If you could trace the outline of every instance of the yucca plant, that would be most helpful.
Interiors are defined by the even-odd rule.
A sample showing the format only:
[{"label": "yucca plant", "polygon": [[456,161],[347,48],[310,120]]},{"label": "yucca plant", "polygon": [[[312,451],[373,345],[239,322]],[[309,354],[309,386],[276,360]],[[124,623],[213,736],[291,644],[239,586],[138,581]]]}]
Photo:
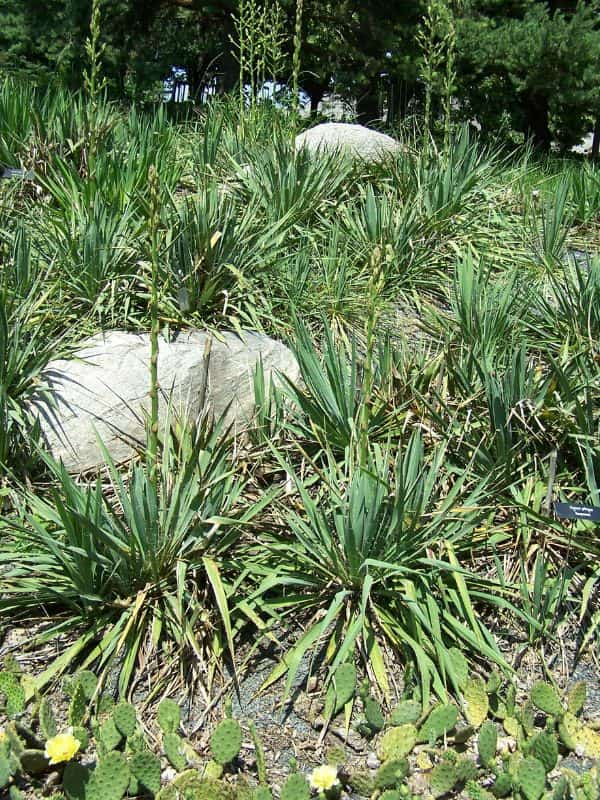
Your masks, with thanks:
[{"label": "yucca plant", "polygon": [[567,344],[575,351],[582,346],[597,350],[600,337],[600,259],[591,257],[585,265],[574,258],[568,259],[557,268],[548,272],[546,280],[532,298],[532,303],[527,318],[528,326],[537,340],[542,339],[546,348],[554,354]]},{"label": "yucca plant", "polygon": [[564,254],[566,241],[573,221],[573,213],[569,207],[568,199],[569,193],[569,180],[563,177],[556,182],[551,201],[532,204],[530,223],[533,249],[540,261],[551,269],[559,266]]},{"label": "yucca plant", "polygon": [[[299,364],[302,383],[298,386],[284,378],[282,389],[284,394],[292,403],[292,412],[286,424],[288,430],[303,442],[316,444],[320,448],[341,454],[362,436],[371,441],[383,441],[399,431],[400,410],[395,408],[390,398],[379,392],[377,385],[367,385],[355,343],[346,346],[342,341],[336,343],[330,326],[325,326],[322,358],[311,339],[308,329],[302,323],[296,322],[296,339],[292,345]],[[386,377],[378,373],[377,378],[381,386],[385,385]]]},{"label": "yucca plant", "polygon": [[461,565],[461,558],[478,546],[476,529],[482,518],[483,483],[472,485],[466,471],[455,475],[447,466],[447,447],[439,447],[430,457],[426,456],[421,436],[415,432],[395,456],[389,447],[371,446],[362,467],[352,455],[341,461],[331,456],[319,472],[320,485],[310,490],[288,466],[297,494],[297,504],[287,498],[280,511],[284,523],[280,535],[266,536],[257,569],[266,575],[262,590],[270,592],[269,605],[283,614],[307,613],[306,629],[270,677],[270,682],[287,673],[286,695],[304,656],[324,646],[331,672],[348,659],[362,658],[384,692],[389,691],[381,654],[384,642],[417,668],[423,701],[427,706],[431,688],[442,697],[448,688],[459,688],[449,650],[455,644],[474,657],[483,656],[503,665],[504,661],[476,606],[481,603],[499,607],[505,603],[498,589]]},{"label": "yucca plant", "polygon": [[499,154],[481,148],[480,144],[473,140],[467,125],[463,125],[451,138],[448,149],[443,153],[429,156],[424,152],[414,163],[414,183],[416,196],[423,213],[431,226],[437,228],[464,208],[469,198],[485,187],[494,166],[498,162]]},{"label": "yucca plant", "polygon": [[[120,667],[119,690],[126,694],[137,671],[157,652],[164,658],[179,658],[182,666],[191,654],[198,659],[206,682],[223,651],[233,651],[233,630],[244,603],[230,596],[230,566],[243,526],[261,506],[246,506],[242,500],[243,483],[236,475],[230,459],[230,445],[222,425],[204,420],[200,427],[175,434],[166,431],[156,482],[144,463],[134,464],[126,481],[105,451],[110,493],[99,478],[91,486],[74,481],[61,464],[43,456],[54,485],[48,496],[23,490],[18,516],[3,521],[4,534],[10,533],[11,544],[4,535],[0,540],[0,568],[4,576],[0,612],[15,619],[52,614],[52,619],[36,642],[62,635],[70,636],[69,646],[37,679],[38,688],[77,665],[94,665],[101,670],[114,663]],[[17,562],[14,557],[15,546],[23,553]]]},{"label": "yucca plant", "polygon": [[243,203],[256,205],[269,223],[286,219],[289,225],[313,220],[321,204],[328,200],[337,203],[344,183],[352,169],[349,160],[335,154],[311,154],[305,149],[294,152],[288,141],[275,139],[270,148],[257,156],[248,159],[249,163],[237,169],[238,192]]},{"label": "yucca plant", "polygon": [[0,164],[7,166],[19,167],[25,157],[33,126],[33,117],[32,110],[36,102],[36,93],[33,87],[29,84],[9,78],[5,78],[0,81]]},{"label": "yucca plant", "polygon": [[586,163],[571,170],[566,174],[569,182],[569,199],[574,211],[574,221],[580,224],[587,224],[596,222],[600,217],[600,172],[596,167]]},{"label": "yucca plant", "polygon": [[29,239],[23,227],[18,227],[12,242],[8,259],[0,278],[0,469],[22,469],[28,466],[27,457],[32,453],[39,431],[34,411],[44,413],[52,402],[50,388],[42,379],[42,372],[49,361],[65,352],[58,335],[53,333],[53,324],[47,324],[43,310],[46,299],[42,278],[32,257]]}]

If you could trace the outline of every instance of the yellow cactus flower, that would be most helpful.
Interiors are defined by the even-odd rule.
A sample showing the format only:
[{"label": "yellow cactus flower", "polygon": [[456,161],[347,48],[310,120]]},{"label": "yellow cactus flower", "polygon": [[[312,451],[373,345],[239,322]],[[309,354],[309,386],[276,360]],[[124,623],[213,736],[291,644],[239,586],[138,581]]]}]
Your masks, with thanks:
[{"label": "yellow cactus flower", "polygon": [[52,765],[71,760],[79,750],[81,743],[73,735],[71,729],[68,732],[59,734],[47,740],[45,748],[45,754],[48,759],[50,764]]},{"label": "yellow cactus flower", "polygon": [[314,769],[311,773],[309,782],[312,789],[322,792],[325,792],[330,790],[339,784],[338,773],[337,767],[332,765],[323,765]]}]

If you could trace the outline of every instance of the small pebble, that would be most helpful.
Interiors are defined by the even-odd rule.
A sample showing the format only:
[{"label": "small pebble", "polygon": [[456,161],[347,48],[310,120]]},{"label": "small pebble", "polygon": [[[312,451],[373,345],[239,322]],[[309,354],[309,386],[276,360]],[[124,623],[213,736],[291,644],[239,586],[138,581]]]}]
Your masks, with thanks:
[{"label": "small pebble", "polygon": [[378,769],[381,763],[377,756],[374,752],[370,752],[367,757],[366,764],[369,769]]},{"label": "small pebble", "polygon": [[169,766],[163,770],[161,777],[162,777],[163,782],[170,782],[174,780],[178,773],[173,767]]}]

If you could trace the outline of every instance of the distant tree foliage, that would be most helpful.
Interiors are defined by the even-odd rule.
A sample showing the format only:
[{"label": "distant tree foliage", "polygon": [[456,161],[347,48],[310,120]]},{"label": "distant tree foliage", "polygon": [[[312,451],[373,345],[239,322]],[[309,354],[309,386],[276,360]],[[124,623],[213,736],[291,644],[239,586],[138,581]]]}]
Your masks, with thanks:
[{"label": "distant tree foliage", "polygon": [[[380,115],[384,87],[389,120],[396,120],[410,111],[419,111],[424,91],[417,33],[430,2],[445,4],[453,19],[456,33],[456,76],[454,105],[457,115],[478,121],[485,133],[494,136],[510,131],[521,133],[544,151],[554,141],[567,148],[600,119],[600,93],[597,89],[597,77],[600,72],[600,0],[417,0],[408,4],[382,0],[304,0],[301,88],[308,94],[313,112],[330,89],[355,102],[360,121],[371,121]],[[233,89],[238,74],[231,43],[238,0],[115,0],[102,5],[103,60],[110,91],[118,98],[139,100],[159,97],[161,81],[175,64],[186,69],[193,97],[197,99],[208,79],[216,76],[220,90]],[[80,87],[92,0],[0,0],[0,70],[46,82],[57,79],[72,89]],[[291,44],[297,0],[279,0],[285,16],[290,43],[285,47],[282,81],[291,74]]]}]

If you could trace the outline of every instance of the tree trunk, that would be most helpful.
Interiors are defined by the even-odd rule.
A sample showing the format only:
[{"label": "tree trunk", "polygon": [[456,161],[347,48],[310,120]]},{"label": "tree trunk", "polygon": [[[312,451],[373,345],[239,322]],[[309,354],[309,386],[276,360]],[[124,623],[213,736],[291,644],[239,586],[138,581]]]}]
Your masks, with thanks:
[{"label": "tree trunk", "polygon": [[317,80],[311,80],[309,75],[301,81],[301,89],[308,94],[310,101],[310,111],[314,116],[318,111],[318,106],[327,91],[328,86]]},{"label": "tree trunk", "polygon": [[597,160],[600,152],[600,118],[598,118],[595,123],[594,130],[593,139],[592,143],[591,156],[592,160]]},{"label": "tree trunk", "polygon": [[548,100],[547,96],[532,92],[525,98],[526,136],[537,149],[547,152],[550,150],[551,142],[551,135],[549,125],[549,113]]},{"label": "tree trunk", "polygon": [[357,98],[357,121],[361,124],[367,124],[380,119],[380,100],[377,82],[374,80],[366,88],[362,95]]}]

